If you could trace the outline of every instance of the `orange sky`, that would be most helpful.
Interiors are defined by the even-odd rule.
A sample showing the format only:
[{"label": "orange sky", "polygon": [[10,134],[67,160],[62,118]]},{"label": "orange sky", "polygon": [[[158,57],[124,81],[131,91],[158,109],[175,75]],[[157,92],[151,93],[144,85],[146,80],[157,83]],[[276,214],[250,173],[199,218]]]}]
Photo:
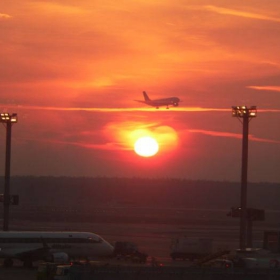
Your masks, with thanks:
[{"label": "orange sky", "polygon": [[[231,105],[255,105],[259,108],[258,117],[250,122],[249,167],[248,179],[252,181],[263,181],[280,182],[279,162],[280,158],[280,4],[279,0],[226,1],[220,0],[134,0],[109,0],[57,1],[5,0],[0,2],[0,99],[1,112],[17,112],[20,120],[13,128],[12,165],[12,175],[122,176],[173,177],[196,179],[240,181],[242,124],[231,117]],[[141,158],[133,152],[133,143],[139,133],[153,134],[160,143],[160,152],[153,158]],[[179,108],[161,109],[157,110],[133,101],[142,98],[142,90],[147,91],[151,98],[177,96],[183,100]],[[2,129],[0,164],[4,173],[5,130]]]}]

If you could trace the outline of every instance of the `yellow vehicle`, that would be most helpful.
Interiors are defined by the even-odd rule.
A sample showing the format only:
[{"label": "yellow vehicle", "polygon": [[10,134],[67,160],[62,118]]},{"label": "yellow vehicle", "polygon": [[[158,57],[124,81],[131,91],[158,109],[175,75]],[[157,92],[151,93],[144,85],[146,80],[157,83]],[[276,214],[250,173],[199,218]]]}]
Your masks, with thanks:
[{"label": "yellow vehicle", "polygon": [[44,262],[44,263],[39,264],[37,272],[37,280],[49,280],[53,279],[54,275],[55,275],[56,271],[57,264],[53,263]]},{"label": "yellow vehicle", "polygon": [[68,280],[69,278],[69,270],[71,266],[72,265],[59,265],[56,267],[56,271],[53,279],[56,280]]}]

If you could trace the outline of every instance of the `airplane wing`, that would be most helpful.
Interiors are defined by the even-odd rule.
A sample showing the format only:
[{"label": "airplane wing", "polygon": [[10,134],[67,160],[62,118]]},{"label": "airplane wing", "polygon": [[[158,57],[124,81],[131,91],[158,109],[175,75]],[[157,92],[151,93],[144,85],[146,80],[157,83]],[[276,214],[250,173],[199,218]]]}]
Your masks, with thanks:
[{"label": "airplane wing", "polygon": [[49,246],[47,245],[43,239],[42,240],[42,245],[39,244],[36,246],[31,247],[29,246],[17,248],[9,247],[11,248],[2,248],[1,257],[6,257],[17,258],[22,260],[25,259],[38,260],[46,258],[51,253],[50,250]]},{"label": "airplane wing", "polygon": [[18,253],[16,256],[21,259],[25,259],[26,258],[31,259],[35,261],[35,260],[39,260],[46,259],[50,254],[50,248],[44,239],[44,238],[41,237],[42,245],[41,247],[35,248],[31,250],[30,249],[24,252]]},{"label": "airplane wing", "polygon": [[44,247],[43,247],[31,250],[30,249],[30,248],[24,251],[23,249],[22,252],[17,252],[19,253],[14,254],[15,257],[19,259],[30,259],[34,261],[37,260],[41,260],[46,258],[50,253],[49,249]]}]

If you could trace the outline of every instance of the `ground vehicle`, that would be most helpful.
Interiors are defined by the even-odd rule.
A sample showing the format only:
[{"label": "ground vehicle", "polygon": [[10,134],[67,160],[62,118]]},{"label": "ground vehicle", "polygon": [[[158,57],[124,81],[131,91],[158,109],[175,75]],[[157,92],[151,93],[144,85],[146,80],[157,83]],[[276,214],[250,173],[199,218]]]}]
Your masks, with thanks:
[{"label": "ground vehicle", "polygon": [[44,280],[53,279],[54,274],[55,276],[57,264],[53,263],[45,262],[40,264],[39,264],[37,272],[37,280]]},{"label": "ground vehicle", "polygon": [[221,269],[232,270],[234,266],[234,264],[231,260],[223,259],[216,259],[214,260],[213,260],[206,264],[205,266],[208,267]]},{"label": "ground vehicle", "polygon": [[116,257],[120,257],[133,254],[136,251],[138,251],[138,247],[133,243],[129,242],[116,241],[118,242],[115,242],[113,254]]},{"label": "ground vehicle", "polygon": [[119,241],[115,243],[113,255],[118,259],[122,259],[131,260],[132,262],[136,262],[145,263],[147,258],[147,256],[145,253],[139,252],[138,248],[134,243],[128,242],[119,242]]},{"label": "ground vehicle", "polygon": [[71,265],[58,265],[56,268],[56,272],[53,279],[56,280],[65,280],[69,279],[68,274],[69,276],[69,272]]},{"label": "ground vehicle", "polygon": [[280,232],[278,231],[266,231],[264,232],[263,249],[264,249],[268,250],[274,253],[280,253]]},{"label": "ground vehicle", "polygon": [[188,259],[192,261],[199,258],[212,254],[212,246],[213,240],[211,239],[189,239],[185,237],[181,238],[178,238],[174,241],[172,246],[171,247],[171,251],[170,255],[173,260],[180,259],[184,259],[182,260]]},{"label": "ground vehicle", "polygon": [[273,268],[279,269],[280,267],[280,257],[279,253],[275,253],[265,249],[259,248],[247,248],[243,250],[239,249],[236,250],[236,254],[234,258],[233,259],[234,262],[236,267],[238,267],[250,269],[269,269]]}]

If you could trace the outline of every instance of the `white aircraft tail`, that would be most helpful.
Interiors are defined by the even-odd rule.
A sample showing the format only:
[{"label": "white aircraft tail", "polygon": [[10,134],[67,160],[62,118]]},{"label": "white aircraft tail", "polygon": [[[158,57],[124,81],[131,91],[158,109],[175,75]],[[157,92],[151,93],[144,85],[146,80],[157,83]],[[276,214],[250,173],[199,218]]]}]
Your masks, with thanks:
[{"label": "white aircraft tail", "polygon": [[145,91],[143,91],[143,94],[145,101],[150,101],[150,99]]}]

